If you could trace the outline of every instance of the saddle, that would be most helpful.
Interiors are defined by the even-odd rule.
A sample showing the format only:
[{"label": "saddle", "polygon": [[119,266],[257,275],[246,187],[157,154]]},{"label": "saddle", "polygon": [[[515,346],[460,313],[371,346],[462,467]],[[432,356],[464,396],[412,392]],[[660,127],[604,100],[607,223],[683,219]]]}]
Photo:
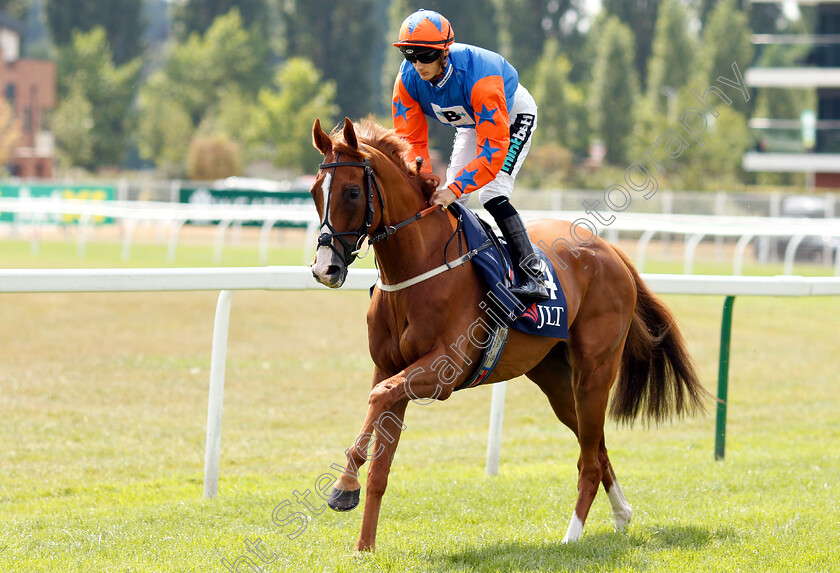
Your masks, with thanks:
[{"label": "saddle", "polygon": [[455,202],[450,206],[457,218],[465,236],[467,250],[477,252],[471,259],[487,290],[487,301],[479,304],[485,314],[483,323],[493,326],[489,341],[482,341],[484,351],[476,369],[468,380],[454,390],[475,387],[493,371],[503,350],[511,328],[532,334],[560,338],[568,338],[568,325],[565,299],[554,269],[545,253],[539,247],[534,246],[535,253],[541,260],[547,278],[546,284],[552,297],[547,301],[526,306],[508,290],[514,283],[514,271],[504,238],[496,234],[491,226],[466,207]]},{"label": "saddle", "polygon": [[[480,250],[472,260],[487,290],[488,299],[493,303],[493,311],[513,328],[531,334],[559,338],[568,338],[568,325],[566,309],[566,300],[555,270],[549,258],[539,246],[534,245],[534,250],[544,268],[547,287],[551,295],[549,300],[526,306],[508,290],[514,280],[514,272],[505,241],[493,231],[492,227],[473,212],[459,203],[453,203],[449,209],[454,209],[464,232],[468,250]],[[489,248],[482,248],[489,241]]]}]

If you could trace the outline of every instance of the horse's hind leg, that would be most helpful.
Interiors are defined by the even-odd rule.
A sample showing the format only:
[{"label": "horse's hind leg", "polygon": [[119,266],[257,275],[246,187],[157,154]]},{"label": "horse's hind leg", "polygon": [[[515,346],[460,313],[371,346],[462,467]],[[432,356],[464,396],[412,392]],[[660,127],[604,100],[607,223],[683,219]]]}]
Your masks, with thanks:
[{"label": "horse's hind leg", "polygon": [[[573,371],[569,361],[567,346],[562,344],[555,347],[544,360],[527,374],[540,388],[546,395],[558,419],[571,429],[581,444],[581,456],[578,460],[579,480],[579,497],[564,542],[575,541],[580,537],[586,516],[597,491],[598,478],[592,476],[585,480],[584,471],[584,443],[581,438],[573,379]],[[606,404],[604,403],[600,418],[600,439],[595,450],[599,477],[611,503],[614,521],[617,529],[623,529],[630,521],[632,510],[623,494],[609,460],[603,437],[603,420]],[[591,463],[587,475],[592,474]],[[587,413],[587,419],[592,417]]]},{"label": "horse's hind leg", "polygon": [[[612,350],[599,353],[572,346],[572,360],[575,367],[572,379],[576,412],[578,420],[578,437],[581,453],[579,463],[578,498],[563,542],[577,541],[581,536],[584,524],[600,483],[608,476],[611,487],[614,482],[612,472],[602,464],[607,460],[604,444],[604,425],[610,388],[619,368],[621,352],[621,346]],[[613,491],[612,499],[619,491],[607,486],[608,492]]]},{"label": "horse's hind leg", "polygon": [[574,394],[572,386],[572,370],[567,357],[567,348],[564,343],[560,343],[552,349],[546,357],[530,371],[526,374],[546,395],[555,414],[561,422],[572,430],[577,438],[578,432],[578,422],[575,407]]},{"label": "horse's hind leg", "polygon": [[611,505],[614,523],[617,530],[621,531],[630,523],[632,515],[632,508],[627,501],[615,475],[614,471],[611,465],[603,439],[602,439],[599,451],[599,458],[601,462],[602,472],[602,484],[606,492]]}]

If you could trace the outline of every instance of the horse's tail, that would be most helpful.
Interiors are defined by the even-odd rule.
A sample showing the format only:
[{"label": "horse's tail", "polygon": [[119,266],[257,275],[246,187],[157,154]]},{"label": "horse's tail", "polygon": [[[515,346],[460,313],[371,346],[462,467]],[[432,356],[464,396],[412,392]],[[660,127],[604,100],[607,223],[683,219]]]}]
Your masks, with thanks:
[{"label": "horse's tail", "polygon": [[634,278],[637,294],[637,300],[622,357],[621,367],[609,414],[619,422],[630,424],[640,415],[659,424],[673,415],[681,416],[707,410],[704,401],[712,397],[700,384],[684,339],[671,312],[664,304],[645,284],[627,256],[620,249],[615,249]]}]

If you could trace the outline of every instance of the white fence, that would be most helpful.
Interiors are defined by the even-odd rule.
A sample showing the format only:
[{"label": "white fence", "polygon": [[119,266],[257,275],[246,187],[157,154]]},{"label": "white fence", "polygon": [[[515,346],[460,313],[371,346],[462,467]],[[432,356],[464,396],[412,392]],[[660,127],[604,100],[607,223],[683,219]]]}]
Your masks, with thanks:
[{"label": "white fence", "polygon": [[[649,199],[633,201],[630,211],[668,214],[746,215],[759,216],[777,216],[782,212],[784,199],[791,196],[781,187],[777,190],[739,191],[675,191],[668,189],[660,189]],[[46,180],[30,181],[11,179],[1,182],[11,186],[24,186],[30,183],[60,189],[66,185],[87,186],[107,185],[116,188],[118,201],[149,201],[178,203],[183,187],[230,192],[243,191],[277,191],[279,196],[284,191],[301,191],[307,189],[314,181],[314,176],[305,176],[297,180],[286,179],[269,181],[243,178],[231,181],[129,180],[125,179],[89,181],[75,180]],[[573,189],[565,188],[543,189],[516,188],[516,203],[519,208],[541,210],[580,210],[584,202],[603,201],[604,189]],[[834,192],[821,193],[826,199],[824,218],[840,217],[838,210],[838,194]]]},{"label": "white fence", "polygon": [[[142,223],[152,223],[168,231],[167,261],[175,260],[180,231],[187,222],[216,222],[214,249],[214,262],[220,263],[224,245],[225,233],[230,226],[246,223],[258,223],[261,227],[259,250],[260,265],[266,263],[271,229],[279,222],[305,225],[308,229],[307,244],[314,244],[317,225],[317,214],[311,205],[263,205],[257,206],[228,204],[198,205],[181,203],[124,201],[88,201],[53,198],[0,198],[0,213],[10,213],[15,215],[14,231],[16,235],[23,235],[23,229],[29,231],[33,254],[38,252],[42,228],[66,217],[78,217],[76,233],[77,252],[80,257],[84,256],[86,243],[97,218],[109,218],[115,220],[122,232],[122,259],[129,260],[135,228]],[[303,263],[307,262],[305,253]]]},{"label": "white fence", "polygon": [[[218,490],[220,444],[228,328],[233,292],[237,290],[284,290],[327,289],[314,281],[308,267],[257,267],[251,268],[134,269],[0,270],[0,293],[193,291],[220,291],[214,324],[209,387],[205,461],[204,497],[216,497]],[[647,274],[642,277],[655,292],[676,294],[792,296],[840,295],[840,278],[830,277],[807,278],[801,277],[751,277],[656,275]],[[487,474],[496,474],[498,470],[506,381],[494,386],[487,456]],[[349,273],[344,289],[368,289],[376,280],[376,270],[354,270]]]},{"label": "white fence", "polygon": [[[119,221],[122,231],[122,257],[129,259],[134,229],[142,222],[152,222],[169,230],[167,260],[174,261],[180,228],[188,221],[217,221],[214,261],[221,262],[226,230],[232,225],[258,222],[261,226],[259,245],[259,262],[266,265],[271,231],[277,222],[296,223],[307,227],[303,265],[310,261],[318,225],[317,213],[311,205],[264,206],[236,205],[198,205],[157,202],[131,202],[115,201],[103,202],[29,198],[23,199],[0,198],[0,212],[12,213],[31,230],[32,249],[36,252],[40,234],[38,228],[56,217],[68,215],[80,217],[76,236],[78,253],[82,256],[89,231],[96,217],[108,217]],[[583,217],[597,227],[599,233],[615,243],[623,233],[638,238],[635,262],[640,271],[644,270],[647,249],[653,237],[682,237],[684,241],[683,254],[684,274],[692,274],[696,249],[705,237],[721,241],[725,238],[737,238],[733,259],[733,275],[742,274],[745,253],[750,242],[762,238],[763,261],[767,259],[769,238],[785,238],[787,242],[784,254],[784,275],[793,275],[797,249],[807,237],[815,237],[825,242],[824,258],[829,262],[833,256],[834,275],[840,276],[840,249],[831,243],[840,244],[840,218],[825,219],[774,217],[613,212],[603,209],[601,217],[611,217],[609,226],[599,223],[598,218],[579,210],[522,210],[525,220],[541,218],[559,218],[573,221]]]}]

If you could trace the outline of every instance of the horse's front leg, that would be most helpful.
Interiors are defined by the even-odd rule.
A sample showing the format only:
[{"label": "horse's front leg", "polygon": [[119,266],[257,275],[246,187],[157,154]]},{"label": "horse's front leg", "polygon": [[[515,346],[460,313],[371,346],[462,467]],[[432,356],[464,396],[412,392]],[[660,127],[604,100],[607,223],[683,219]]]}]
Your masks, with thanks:
[{"label": "horse's front leg", "polygon": [[386,489],[392,461],[395,454],[401,433],[404,428],[403,422],[408,399],[402,399],[390,407],[380,418],[387,418],[376,424],[376,439],[370,466],[367,477],[365,505],[360,534],[355,546],[356,551],[373,551],[375,547],[375,539],[382,499]]},{"label": "horse's front leg", "polygon": [[[360,499],[361,484],[358,479],[359,470],[367,460],[367,447],[369,439],[365,440],[364,444],[359,444],[358,438],[353,446],[346,451],[346,464],[333,485],[333,489],[327,501],[330,508],[336,511],[349,511],[357,507]],[[386,373],[379,368],[375,366],[372,385],[373,389],[381,382],[389,377]],[[374,429],[373,425],[369,423],[369,416],[365,420],[358,436],[371,436]],[[334,464],[335,470],[340,467]]]},{"label": "horse's front leg", "polygon": [[[355,547],[360,551],[372,551],[375,546],[376,531],[382,498],[386,489],[390,465],[399,440],[405,409],[409,400],[434,398],[442,401],[451,395],[452,385],[441,382],[431,365],[438,354],[415,363],[402,372],[384,380],[375,386],[370,395],[367,414],[360,434],[348,452],[348,460],[362,459],[371,461],[366,490],[367,496],[360,535]],[[377,439],[372,441],[372,429],[376,429]]]}]

